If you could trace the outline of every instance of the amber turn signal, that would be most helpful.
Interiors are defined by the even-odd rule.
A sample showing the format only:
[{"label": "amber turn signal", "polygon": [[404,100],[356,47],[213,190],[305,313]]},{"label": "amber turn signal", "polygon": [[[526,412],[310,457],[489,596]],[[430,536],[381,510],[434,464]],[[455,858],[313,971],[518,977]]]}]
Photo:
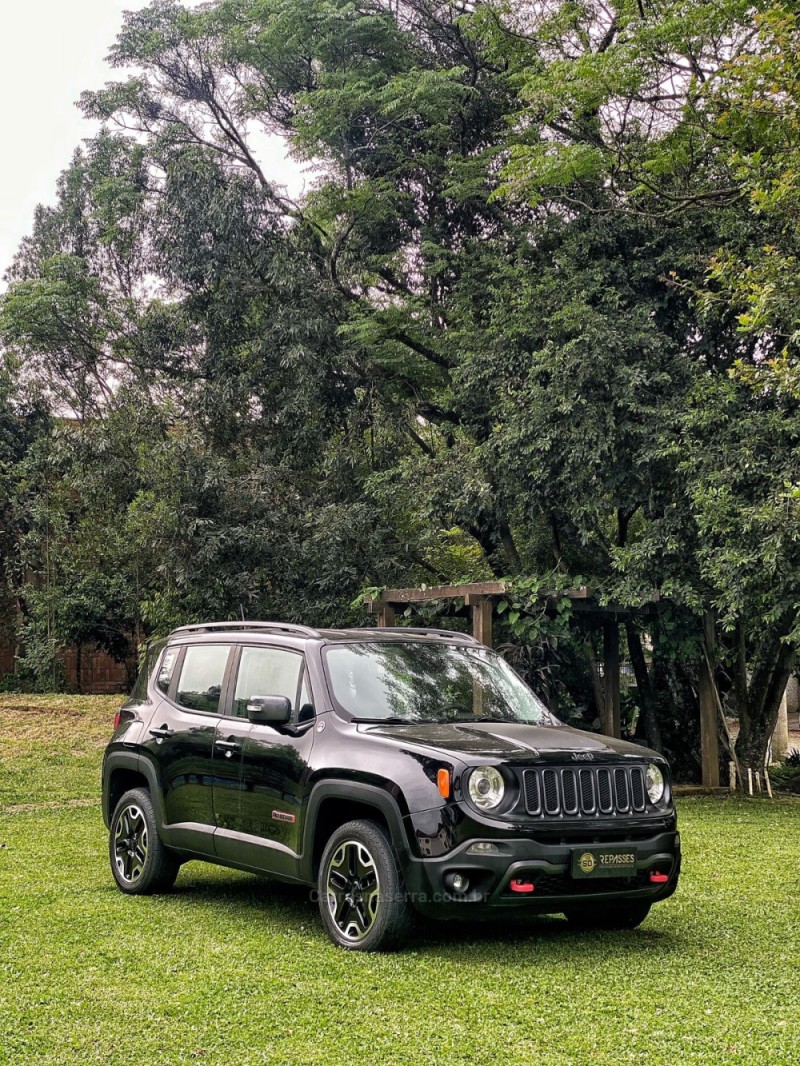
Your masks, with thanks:
[{"label": "amber turn signal", "polygon": [[440,768],[437,773],[437,784],[440,794],[445,798],[449,798],[450,794],[450,773],[448,769]]}]

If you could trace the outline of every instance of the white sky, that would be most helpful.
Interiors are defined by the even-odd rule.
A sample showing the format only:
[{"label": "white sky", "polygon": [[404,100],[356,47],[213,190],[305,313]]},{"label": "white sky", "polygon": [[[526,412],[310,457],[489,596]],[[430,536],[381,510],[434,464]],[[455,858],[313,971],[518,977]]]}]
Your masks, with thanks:
[{"label": "white sky", "polygon": [[[92,135],[98,126],[85,120],[74,104],[83,90],[97,88],[121,75],[104,62],[122,22],[122,10],[137,10],[147,5],[144,0],[0,0],[0,126],[4,151],[0,164],[0,278],[5,273],[21,238],[31,230],[35,205],[54,202],[56,180],[81,140]],[[262,159],[267,176],[297,192],[303,184],[297,165],[285,158],[281,141],[275,139],[266,144]]]}]

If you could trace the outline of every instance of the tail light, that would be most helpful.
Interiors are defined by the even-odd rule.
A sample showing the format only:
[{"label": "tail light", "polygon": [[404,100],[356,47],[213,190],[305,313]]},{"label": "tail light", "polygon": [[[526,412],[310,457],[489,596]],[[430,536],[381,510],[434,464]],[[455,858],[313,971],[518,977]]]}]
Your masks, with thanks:
[{"label": "tail light", "polygon": [[113,724],[113,728],[115,732],[118,728],[121,720],[121,714],[122,712],[120,707],[115,714]]}]

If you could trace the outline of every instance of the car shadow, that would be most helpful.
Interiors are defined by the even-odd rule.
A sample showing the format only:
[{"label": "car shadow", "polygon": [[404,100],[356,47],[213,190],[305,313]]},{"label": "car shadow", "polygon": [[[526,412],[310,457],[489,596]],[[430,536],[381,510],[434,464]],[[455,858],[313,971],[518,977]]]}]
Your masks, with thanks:
[{"label": "car shadow", "polygon": [[[679,930],[650,927],[651,918],[635,930],[579,930],[570,925],[562,915],[525,915],[517,911],[484,920],[436,920],[418,915],[407,943],[399,953],[455,955],[468,947],[506,949],[518,965],[520,947],[560,954],[566,945],[574,942],[584,963],[605,959],[612,948],[615,954],[629,957],[663,955],[685,950],[684,939]],[[195,872],[190,867],[183,871],[170,895],[213,910],[223,906],[229,918],[239,913],[248,920],[255,915],[272,915],[296,928],[312,926],[323,943],[328,941],[320,921],[314,890],[262,877],[217,870],[209,877],[208,869],[198,864]]]}]

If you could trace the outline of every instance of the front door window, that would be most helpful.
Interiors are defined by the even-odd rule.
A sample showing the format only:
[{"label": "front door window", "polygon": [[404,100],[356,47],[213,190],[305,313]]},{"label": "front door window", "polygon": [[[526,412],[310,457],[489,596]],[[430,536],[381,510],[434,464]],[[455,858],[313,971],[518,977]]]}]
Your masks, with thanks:
[{"label": "front door window", "polygon": [[247,705],[254,696],[285,696],[291,701],[293,715],[298,711],[298,691],[303,663],[302,655],[287,650],[271,648],[243,647],[241,652],[232,713],[239,717],[247,718]]}]

